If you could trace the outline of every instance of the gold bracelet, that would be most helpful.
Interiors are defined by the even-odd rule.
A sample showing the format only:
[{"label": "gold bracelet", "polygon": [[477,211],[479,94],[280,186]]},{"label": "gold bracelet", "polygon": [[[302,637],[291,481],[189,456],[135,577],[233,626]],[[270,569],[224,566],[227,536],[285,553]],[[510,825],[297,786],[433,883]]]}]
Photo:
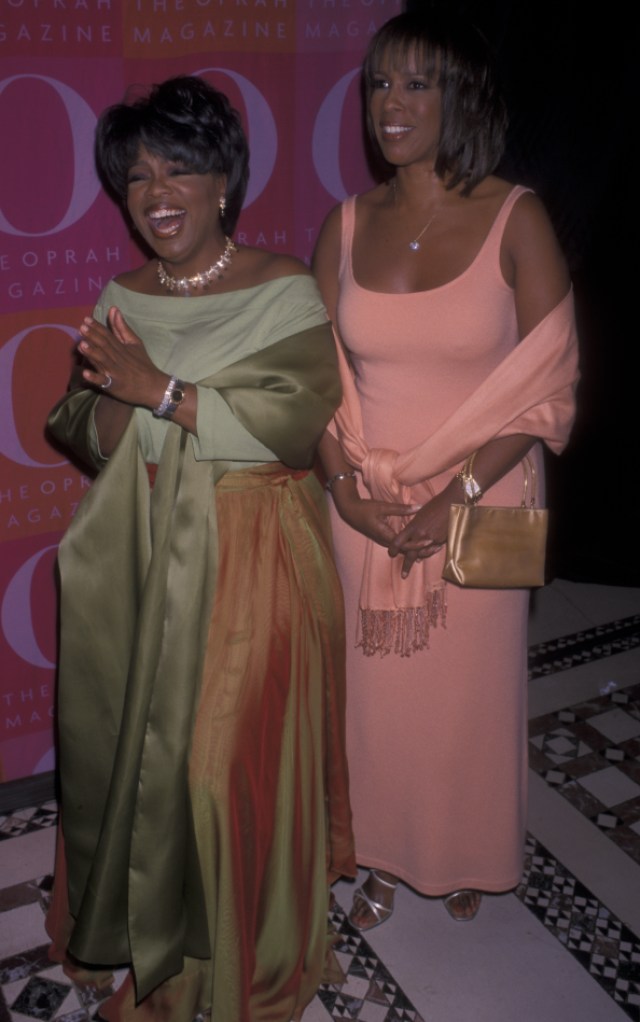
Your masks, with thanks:
[{"label": "gold bracelet", "polygon": [[356,478],[356,473],[352,471],[342,473],[338,473],[329,478],[326,483],[324,488],[331,492],[332,492],[333,486],[334,483],[341,480],[351,478]]}]

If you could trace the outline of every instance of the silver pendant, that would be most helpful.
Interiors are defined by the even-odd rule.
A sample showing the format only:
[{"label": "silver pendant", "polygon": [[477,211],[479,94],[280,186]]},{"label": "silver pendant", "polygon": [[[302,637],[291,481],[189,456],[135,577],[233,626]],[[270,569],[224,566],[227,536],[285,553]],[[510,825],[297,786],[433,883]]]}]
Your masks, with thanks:
[{"label": "silver pendant", "polygon": [[414,240],[409,243],[409,248],[413,251],[417,251],[421,248],[420,243],[418,240]]}]

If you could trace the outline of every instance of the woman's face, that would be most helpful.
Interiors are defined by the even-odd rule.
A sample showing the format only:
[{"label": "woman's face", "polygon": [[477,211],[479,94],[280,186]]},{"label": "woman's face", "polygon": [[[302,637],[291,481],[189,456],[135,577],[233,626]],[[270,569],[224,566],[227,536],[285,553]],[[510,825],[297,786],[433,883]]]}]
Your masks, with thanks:
[{"label": "woman's face", "polygon": [[163,262],[180,267],[180,272],[187,274],[202,271],[219,256],[223,235],[219,217],[219,203],[225,189],[225,179],[210,173],[202,174],[193,172],[180,163],[169,160],[141,146],[136,161],[129,169],[127,191],[127,207],[134,223],[143,238]]},{"label": "woman's face", "polygon": [[397,166],[406,166],[416,163],[434,164],[437,155],[441,129],[441,91],[439,85],[433,83],[433,76],[429,77],[424,74],[416,53],[410,51],[402,60],[395,52],[387,51],[383,55],[373,77],[369,105],[369,112],[375,136],[383,155],[388,162]]}]

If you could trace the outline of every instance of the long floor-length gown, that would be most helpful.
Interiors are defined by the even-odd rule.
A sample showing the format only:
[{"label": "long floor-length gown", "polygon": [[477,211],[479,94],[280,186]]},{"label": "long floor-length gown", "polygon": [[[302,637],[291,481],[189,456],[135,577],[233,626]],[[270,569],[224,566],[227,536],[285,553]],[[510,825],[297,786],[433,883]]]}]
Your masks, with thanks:
[{"label": "long floor-length gown", "polygon": [[[143,339],[155,364],[198,384],[198,436],[139,409],[106,467],[101,471],[62,546],[62,655],[60,701],[63,830],[48,928],[54,942],[50,953],[76,980],[109,988],[110,974],[82,966],[134,962],[120,991],[99,1006],[108,1022],[189,1022],[202,1011],[218,1022],[290,1022],[314,996],[326,962],[328,879],[354,870],[344,746],[344,671],[342,597],[332,557],[326,499],[308,461],[339,396],[335,353],[317,288],[309,276],[290,276],[243,290],[188,299],[140,295],[110,283],[95,313],[103,321],[113,303]],[[93,397],[81,390],[61,402],[49,421],[69,446],[99,454],[92,426],[73,427],[74,403]],[[316,438],[289,468],[260,439],[303,436],[316,415],[320,424]]]},{"label": "long floor-length gown", "polygon": [[[526,633],[529,592],[521,590],[465,590],[446,585],[446,620],[430,630],[429,648],[408,656],[366,656],[356,645],[358,602],[366,540],[331,511],[337,560],[345,594],[347,621],[347,742],[357,861],[363,865],[389,871],[425,894],[439,896],[463,887],[498,892],[513,888],[520,880],[526,811]],[[342,206],[342,247],[337,327],[353,366],[367,445],[404,452],[421,442],[451,415],[518,343],[513,292],[502,278],[499,259],[504,226],[523,189],[516,186],[508,195],[474,261],[459,277],[430,291],[405,294],[377,293],[361,287],[354,277],[351,257],[356,211],[353,197]],[[490,503],[516,505],[522,496],[522,469],[518,466],[491,488]],[[432,480],[436,492],[445,486],[458,467]],[[531,453],[541,469],[539,449]]]}]

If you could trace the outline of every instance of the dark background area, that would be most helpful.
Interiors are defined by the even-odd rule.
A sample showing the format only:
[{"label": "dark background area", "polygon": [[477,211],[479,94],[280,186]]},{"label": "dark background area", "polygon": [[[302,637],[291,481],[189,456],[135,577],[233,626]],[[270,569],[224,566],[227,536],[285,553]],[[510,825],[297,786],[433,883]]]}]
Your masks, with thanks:
[{"label": "dark background area", "polygon": [[505,0],[425,0],[406,4],[406,10],[445,9],[448,14],[472,21],[492,44],[510,118],[506,157],[497,172],[508,179],[532,187],[546,204],[568,261],[574,286],[580,346],[581,375],[576,423],[569,445],[560,458],[547,454],[547,490],[552,522],[550,556],[552,574],[572,581],[640,586],[640,544],[638,540],[638,506],[636,405],[640,405],[636,366],[637,329],[635,320],[636,262],[636,198],[630,181],[636,162],[638,107],[636,28],[631,23],[632,9],[610,4],[590,11],[575,0],[520,0],[516,3]]}]

